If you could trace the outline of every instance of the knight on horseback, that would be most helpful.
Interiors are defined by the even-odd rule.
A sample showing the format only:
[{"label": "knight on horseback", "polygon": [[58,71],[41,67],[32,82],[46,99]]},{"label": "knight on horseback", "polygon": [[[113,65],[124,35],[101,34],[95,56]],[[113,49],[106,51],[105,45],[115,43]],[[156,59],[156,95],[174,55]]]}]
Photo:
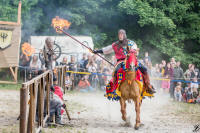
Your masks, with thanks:
[{"label": "knight on horseback", "polygon": [[[125,50],[128,46],[131,41],[132,44],[131,49],[135,50],[137,55],[139,49],[137,48],[137,44],[135,42],[128,39],[127,40],[126,31],[124,29],[120,29],[118,32],[118,38],[119,40],[115,42],[108,46],[98,50],[93,50],[94,55],[95,54],[100,53],[105,54],[109,54],[113,52],[115,53],[115,56],[117,60],[117,63],[114,71],[113,78],[113,82],[117,81],[116,80],[116,75],[119,69],[121,68],[125,69],[124,65],[125,65],[124,63],[126,56]],[[141,72],[142,72],[144,83],[145,88],[146,88],[148,93],[152,94],[155,93],[154,87],[150,84],[150,81],[149,76],[147,72],[147,68],[145,68],[140,62],[140,65],[138,67]]]}]

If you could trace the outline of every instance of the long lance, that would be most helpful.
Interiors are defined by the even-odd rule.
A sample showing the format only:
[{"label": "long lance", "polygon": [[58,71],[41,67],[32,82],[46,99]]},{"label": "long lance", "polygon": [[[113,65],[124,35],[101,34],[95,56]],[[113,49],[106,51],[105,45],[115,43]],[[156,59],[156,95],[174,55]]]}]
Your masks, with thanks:
[{"label": "long lance", "polygon": [[[68,33],[64,31],[58,27],[56,27],[57,29],[63,32],[63,33],[71,38],[83,46],[88,49],[92,52],[93,50],[89,47],[84,44],[72,36]],[[113,64],[105,58],[99,54],[95,54],[97,55],[103,59],[107,62],[112,66],[114,67],[114,64]]]}]

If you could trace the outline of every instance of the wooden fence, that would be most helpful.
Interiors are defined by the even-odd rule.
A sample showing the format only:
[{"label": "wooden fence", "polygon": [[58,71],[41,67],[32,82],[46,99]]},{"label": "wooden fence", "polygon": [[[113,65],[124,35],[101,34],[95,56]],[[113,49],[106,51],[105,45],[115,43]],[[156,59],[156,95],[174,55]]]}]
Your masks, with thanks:
[{"label": "wooden fence", "polygon": [[[22,133],[27,133],[40,132],[40,131],[45,124],[47,120],[50,115],[50,88],[53,83],[53,72],[49,70],[48,70],[29,81],[22,84],[22,88],[20,90],[20,121],[19,132]],[[61,86],[65,91],[65,77],[66,67],[64,66],[57,66],[59,67],[55,67],[56,71],[55,75],[57,76],[59,86]]]}]

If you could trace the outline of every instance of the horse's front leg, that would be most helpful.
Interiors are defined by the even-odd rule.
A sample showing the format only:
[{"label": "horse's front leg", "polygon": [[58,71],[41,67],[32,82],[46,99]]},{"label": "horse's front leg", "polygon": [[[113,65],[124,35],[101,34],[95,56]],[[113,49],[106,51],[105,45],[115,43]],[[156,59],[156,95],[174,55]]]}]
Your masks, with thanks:
[{"label": "horse's front leg", "polygon": [[126,105],[125,101],[121,96],[120,101],[121,108],[122,118],[125,122],[126,120]]},{"label": "horse's front leg", "polygon": [[138,128],[139,128],[141,123],[140,122],[140,106],[141,102],[140,104],[141,101],[139,96],[138,96],[135,101],[135,106],[136,116],[136,120],[135,129],[138,130]]}]

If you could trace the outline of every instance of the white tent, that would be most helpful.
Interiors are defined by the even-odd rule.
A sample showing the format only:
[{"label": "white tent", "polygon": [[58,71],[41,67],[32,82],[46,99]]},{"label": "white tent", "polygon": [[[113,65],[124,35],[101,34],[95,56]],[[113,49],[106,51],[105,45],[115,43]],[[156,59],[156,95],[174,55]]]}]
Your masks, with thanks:
[{"label": "white tent", "polygon": [[[69,37],[67,36],[31,36],[31,40],[30,40],[31,45],[35,48],[37,54],[42,49],[43,49],[45,43],[45,39],[48,37],[49,37],[57,44],[61,47],[62,54],[58,60],[60,62],[64,56],[67,56],[69,60],[69,56],[66,55],[76,55],[77,59],[79,59],[81,58],[83,53],[89,53],[89,50]],[[94,46],[92,38],[89,36],[72,36],[75,38],[86,45],[92,49],[94,48]]]}]

